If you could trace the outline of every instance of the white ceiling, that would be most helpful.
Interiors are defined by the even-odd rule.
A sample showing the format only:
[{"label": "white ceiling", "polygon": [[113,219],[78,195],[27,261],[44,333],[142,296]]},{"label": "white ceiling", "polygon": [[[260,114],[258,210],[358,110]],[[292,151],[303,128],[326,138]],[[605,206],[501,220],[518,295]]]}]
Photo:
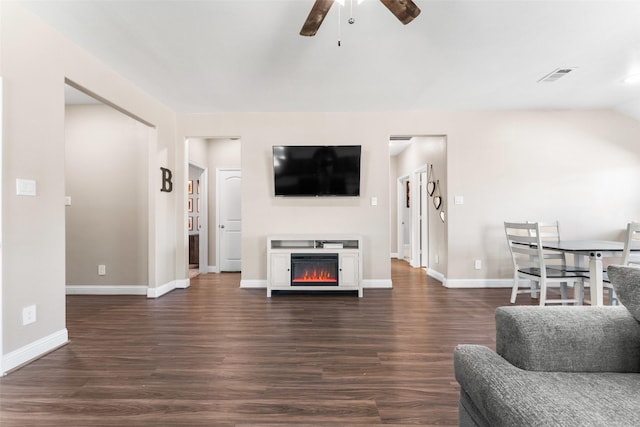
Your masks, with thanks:
[{"label": "white ceiling", "polygon": [[[622,83],[627,74],[640,73],[640,1],[542,0],[414,0],[423,13],[405,27],[377,0],[369,0],[354,8],[356,24],[348,25],[349,7],[342,8],[341,46],[338,46],[338,3],[333,6],[316,37],[303,37],[298,34],[314,0],[87,1],[21,1],[22,4],[152,96],[179,113],[301,111],[391,111],[428,110],[617,108],[640,118],[640,87]],[[573,72],[554,83],[537,83],[540,78],[561,67],[577,67]]]}]

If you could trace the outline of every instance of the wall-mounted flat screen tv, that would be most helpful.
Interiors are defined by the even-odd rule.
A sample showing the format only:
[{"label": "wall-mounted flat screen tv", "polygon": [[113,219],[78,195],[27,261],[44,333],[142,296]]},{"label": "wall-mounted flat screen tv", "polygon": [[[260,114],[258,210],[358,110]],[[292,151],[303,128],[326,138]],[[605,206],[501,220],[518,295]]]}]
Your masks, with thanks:
[{"label": "wall-mounted flat screen tv", "polygon": [[275,196],[321,197],[326,196],[360,196],[360,171],[361,145],[340,145],[338,146],[273,146],[273,161],[275,192]]}]

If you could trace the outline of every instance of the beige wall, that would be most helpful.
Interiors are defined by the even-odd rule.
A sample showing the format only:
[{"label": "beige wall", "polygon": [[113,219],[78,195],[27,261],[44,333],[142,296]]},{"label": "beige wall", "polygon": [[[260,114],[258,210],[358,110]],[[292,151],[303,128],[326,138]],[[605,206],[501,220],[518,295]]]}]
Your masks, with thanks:
[{"label": "beige wall", "polygon": [[[177,229],[175,193],[160,193],[160,165],[175,170],[175,115],[78,47],[72,44],[14,2],[0,2],[0,73],[4,83],[3,104],[2,223],[2,336],[3,370],[58,345],[66,339],[65,312],[65,225],[64,86],[66,78],[154,125],[155,129],[150,132],[148,167],[152,191],[149,192],[150,210],[149,223],[149,288],[157,288],[185,276],[176,273],[176,235]],[[37,183],[37,197],[15,196],[16,178],[34,179]],[[37,309],[37,322],[22,326],[22,308],[34,304]]]},{"label": "beige wall", "polygon": [[[88,106],[67,106],[65,120],[66,195],[71,197],[72,205],[66,207],[66,285],[126,285],[147,286],[148,264],[148,127],[107,106],[92,105]],[[98,264],[104,264],[108,273],[104,276],[98,276],[97,269]]]},{"label": "beige wall", "polygon": [[[243,280],[264,280],[266,276],[264,240],[268,234],[287,232],[355,232],[365,236],[364,280],[381,281],[389,279],[390,195],[388,135],[446,135],[446,181],[444,209],[447,217],[440,237],[447,243],[446,253],[439,256],[446,266],[435,268],[446,277],[447,286],[488,286],[504,284],[510,276],[510,261],[502,227],[504,220],[559,220],[566,238],[618,238],[627,221],[640,217],[639,189],[640,183],[640,149],[636,142],[640,136],[640,123],[616,112],[600,110],[590,111],[440,112],[374,113],[292,113],[191,115],[179,117],[179,135],[198,134],[220,134],[241,135],[243,143]],[[270,148],[273,144],[362,144],[363,150],[362,197],[348,200],[294,200],[273,198]],[[464,196],[464,205],[453,205],[454,196]],[[482,270],[473,269],[476,258],[484,261]],[[370,196],[378,196],[378,207],[370,206]]]},{"label": "beige wall", "polygon": [[[186,115],[179,118],[180,135],[239,135],[242,140],[242,170],[243,174],[242,197],[243,235],[242,241],[243,281],[266,281],[266,237],[271,234],[292,233],[349,233],[361,234],[364,238],[364,279],[382,284],[390,283],[388,192],[389,179],[388,131],[381,134],[371,131],[371,116],[364,114],[330,113],[275,113],[261,114]],[[273,194],[272,145],[330,145],[345,144],[362,145],[361,198],[275,198]],[[373,195],[378,198],[378,206],[370,206],[370,199]]]}]

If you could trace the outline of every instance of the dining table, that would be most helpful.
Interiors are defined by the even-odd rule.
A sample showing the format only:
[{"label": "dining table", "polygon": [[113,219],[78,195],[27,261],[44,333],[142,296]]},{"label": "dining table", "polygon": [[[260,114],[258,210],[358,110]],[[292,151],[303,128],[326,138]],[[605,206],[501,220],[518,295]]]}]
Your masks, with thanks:
[{"label": "dining table", "polygon": [[[575,255],[574,256],[576,266],[581,266],[584,258],[588,258],[589,262],[590,298],[592,306],[600,306],[604,305],[604,279],[603,258],[610,258],[621,257],[624,249],[624,242],[619,241],[599,240],[561,240],[557,241],[547,241],[542,244],[543,249],[558,251]],[[640,246],[633,246],[629,249],[633,252],[640,252]]]}]

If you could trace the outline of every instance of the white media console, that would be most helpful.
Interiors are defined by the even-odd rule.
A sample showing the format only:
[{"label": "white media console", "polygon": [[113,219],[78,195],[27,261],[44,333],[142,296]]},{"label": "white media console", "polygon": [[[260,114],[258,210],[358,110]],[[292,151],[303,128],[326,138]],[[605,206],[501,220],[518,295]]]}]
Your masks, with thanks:
[{"label": "white media console", "polygon": [[273,291],[328,291],[357,291],[359,297],[363,297],[362,278],[362,237],[357,235],[278,235],[267,237],[267,297],[271,297]]}]

